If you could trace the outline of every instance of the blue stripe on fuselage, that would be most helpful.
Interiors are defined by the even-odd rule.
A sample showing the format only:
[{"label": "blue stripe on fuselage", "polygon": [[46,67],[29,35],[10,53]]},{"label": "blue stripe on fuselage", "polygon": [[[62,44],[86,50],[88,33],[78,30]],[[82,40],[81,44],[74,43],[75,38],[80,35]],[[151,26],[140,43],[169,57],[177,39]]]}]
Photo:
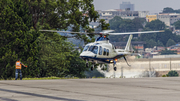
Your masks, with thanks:
[{"label": "blue stripe on fuselage", "polygon": [[[126,55],[121,54],[119,55],[118,55],[113,58],[100,58],[94,57],[84,56],[80,56],[85,59],[90,59],[95,60],[106,63],[113,63],[111,62],[110,61],[118,58],[124,57]],[[107,61],[108,59],[109,61]]]}]

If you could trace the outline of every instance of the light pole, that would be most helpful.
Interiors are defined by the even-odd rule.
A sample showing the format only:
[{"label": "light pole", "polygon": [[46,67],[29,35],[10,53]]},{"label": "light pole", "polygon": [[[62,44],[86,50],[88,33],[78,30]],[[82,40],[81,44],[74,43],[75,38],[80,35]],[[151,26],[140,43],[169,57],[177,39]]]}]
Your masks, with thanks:
[{"label": "light pole", "polygon": [[115,71],[114,69],[114,78],[116,78]]},{"label": "light pole", "polygon": [[149,77],[151,77],[151,59],[149,59]]},{"label": "light pole", "polygon": [[123,78],[123,66],[121,66],[121,78]]}]

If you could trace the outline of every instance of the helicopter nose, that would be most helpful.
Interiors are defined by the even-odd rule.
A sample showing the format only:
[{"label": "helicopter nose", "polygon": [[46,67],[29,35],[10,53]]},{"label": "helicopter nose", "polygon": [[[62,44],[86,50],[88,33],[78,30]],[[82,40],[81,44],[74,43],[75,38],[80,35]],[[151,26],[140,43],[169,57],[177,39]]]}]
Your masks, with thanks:
[{"label": "helicopter nose", "polygon": [[80,57],[94,57],[95,55],[95,54],[89,51],[84,51],[86,52],[82,52],[80,55]]}]

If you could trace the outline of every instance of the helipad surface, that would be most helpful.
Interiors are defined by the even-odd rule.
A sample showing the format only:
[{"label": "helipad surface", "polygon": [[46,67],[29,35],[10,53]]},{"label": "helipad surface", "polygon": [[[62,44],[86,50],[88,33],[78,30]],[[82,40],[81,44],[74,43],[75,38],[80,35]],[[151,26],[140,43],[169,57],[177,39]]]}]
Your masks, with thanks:
[{"label": "helipad surface", "polygon": [[0,81],[0,101],[56,101],[60,100],[65,101],[180,101],[180,79],[179,77],[173,78],[165,78],[159,77],[161,78],[135,78],[121,79],[123,78],[115,79],[75,79],[53,80],[25,80],[19,81],[21,80],[15,81]]}]

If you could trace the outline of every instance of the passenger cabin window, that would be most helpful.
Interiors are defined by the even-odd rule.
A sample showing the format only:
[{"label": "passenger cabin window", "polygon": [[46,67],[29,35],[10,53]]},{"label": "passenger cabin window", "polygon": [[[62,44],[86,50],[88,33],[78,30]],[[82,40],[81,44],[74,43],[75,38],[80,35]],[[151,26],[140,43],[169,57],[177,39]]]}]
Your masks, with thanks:
[{"label": "passenger cabin window", "polygon": [[106,55],[106,49],[104,47],[104,51],[103,55]]},{"label": "passenger cabin window", "polygon": [[89,47],[89,45],[88,45],[84,47],[83,51],[87,51]]},{"label": "passenger cabin window", "polygon": [[95,54],[99,53],[98,52],[98,46],[91,46],[88,51],[90,51],[94,53]]},{"label": "passenger cabin window", "polygon": [[99,55],[102,55],[102,47],[100,45],[99,51]]},{"label": "passenger cabin window", "polygon": [[109,49],[107,49],[107,56],[109,56]]}]

